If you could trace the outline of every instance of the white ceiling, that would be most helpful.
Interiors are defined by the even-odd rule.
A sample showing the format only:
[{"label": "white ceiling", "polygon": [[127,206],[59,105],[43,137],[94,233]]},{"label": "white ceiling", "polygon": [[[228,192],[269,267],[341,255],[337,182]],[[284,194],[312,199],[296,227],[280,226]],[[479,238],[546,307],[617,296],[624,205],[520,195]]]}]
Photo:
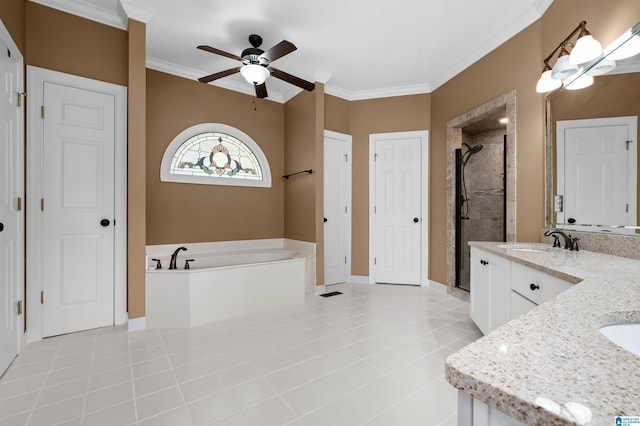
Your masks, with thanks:
[{"label": "white ceiling", "polygon": [[[299,49],[273,63],[277,68],[305,79],[325,83],[325,92],[350,100],[430,92],[435,89],[539,18],[553,0],[221,0],[30,0],[120,28],[126,28],[126,16],[147,22],[147,67],[193,79],[239,65],[236,61],[196,49],[196,45],[205,44],[237,55],[249,45],[247,36],[254,33],[262,36],[264,51],[284,39],[295,44]],[[270,100],[285,102],[301,90],[271,77],[267,82]],[[254,95],[253,88],[237,74],[217,81],[211,84]]]}]

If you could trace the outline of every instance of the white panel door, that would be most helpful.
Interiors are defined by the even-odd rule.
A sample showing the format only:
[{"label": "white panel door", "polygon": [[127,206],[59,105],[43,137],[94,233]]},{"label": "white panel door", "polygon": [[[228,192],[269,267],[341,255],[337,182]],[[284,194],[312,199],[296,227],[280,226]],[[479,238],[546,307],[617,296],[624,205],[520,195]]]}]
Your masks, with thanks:
[{"label": "white panel door", "polygon": [[23,122],[19,119],[23,108],[18,106],[18,92],[22,91],[18,84],[21,79],[17,74],[22,67],[9,55],[10,50],[0,36],[0,123],[2,135],[0,137],[0,200],[0,377],[17,354],[19,349],[22,322],[18,316],[17,307],[23,284],[23,228],[24,224],[23,213],[18,207],[18,199],[22,193],[24,166],[22,133],[20,127]]},{"label": "white panel door", "polygon": [[421,140],[418,136],[393,139],[378,139],[375,143],[375,274],[375,282],[420,285],[421,258]]},{"label": "white panel door", "polygon": [[347,271],[348,261],[349,228],[350,202],[350,171],[351,161],[350,136],[344,135],[335,135],[331,132],[326,132],[324,139],[324,284],[328,285],[346,282],[349,271]]},{"label": "white panel door", "polygon": [[44,159],[43,276],[43,337],[110,325],[114,323],[114,222],[114,96],[107,94],[46,82],[44,86]]},{"label": "white panel door", "polygon": [[614,123],[620,119],[616,118],[612,124],[605,119],[568,121],[558,122],[558,163],[559,169],[558,194],[564,196],[564,212],[558,213],[558,222],[578,225],[583,224],[618,225],[636,225],[636,146],[629,123]]}]

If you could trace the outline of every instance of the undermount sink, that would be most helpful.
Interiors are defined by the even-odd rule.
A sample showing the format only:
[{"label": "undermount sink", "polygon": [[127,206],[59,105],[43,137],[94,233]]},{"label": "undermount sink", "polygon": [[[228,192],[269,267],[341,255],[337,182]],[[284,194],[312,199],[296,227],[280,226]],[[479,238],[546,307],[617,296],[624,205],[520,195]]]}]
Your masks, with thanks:
[{"label": "undermount sink", "polygon": [[532,244],[524,244],[511,243],[507,244],[502,244],[497,246],[503,249],[519,251],[534,252],[547,252],[552,251],[551,247],[547,246]]},{"label": "undermount sink", "polygon": [[622,324],[617,324],[600,327],[599,331],[612,342],[626,350],[636,355],[640,356],[640,323],[626,323]]}]

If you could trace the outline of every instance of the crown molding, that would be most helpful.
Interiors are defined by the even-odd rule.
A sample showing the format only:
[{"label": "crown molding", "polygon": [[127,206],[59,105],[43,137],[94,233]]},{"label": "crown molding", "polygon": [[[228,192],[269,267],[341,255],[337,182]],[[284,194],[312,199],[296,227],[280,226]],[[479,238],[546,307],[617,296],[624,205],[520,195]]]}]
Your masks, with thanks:
[{"label": "crown molding", "polygon": [[536,0],[533,6],[529,8],[520,16],[501,29],[492,37],[470,50],[470,53],[463,57],[459,61],[437,77],[431,81],[430,86],[433,91],[479,60],[522,31],[534,22],[541,18],[553,0]]},{"label": "crown molding", "polygon": [[95,6],[82,0],[28,0],[30,1],[71,14],[120,29],[127,30],[127,23],[117,12]]},{"label": "crown molding", "polygon": [[372,99],[389,97],[431,93],[430,84],[418,84],[412,85],[395,87],[379,89],[358,91],[349,91],[336,86],[330,85],[325,86],[325,93],[350,101]]},{"label": "crown molding", "polygon": [[157,13],[155,10],[151,9],[141,6],[130,0],[118,0],[118,8],[121,15],[124,20],[131,19],[144,23],[149,27],[152,25],[154,20]]}]

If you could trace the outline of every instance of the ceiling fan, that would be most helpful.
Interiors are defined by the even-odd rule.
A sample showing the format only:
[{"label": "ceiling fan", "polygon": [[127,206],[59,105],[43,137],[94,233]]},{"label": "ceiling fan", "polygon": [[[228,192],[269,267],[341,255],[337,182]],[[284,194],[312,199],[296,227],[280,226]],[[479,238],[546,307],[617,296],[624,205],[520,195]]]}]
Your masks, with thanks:
[{"label": "ceiling fan", "polygon": [[252,47],[243,50],[240,56],[235,55],[204,44],[196,47],[205,51],[223,56],[240,61],[244,65],[212,74],[198,79],[201,82],[206,83],[240,72],[247,82],[254,85],[257,98],[265,98],[268,96],[265,82],[268,77],[272,76],[299,87],[308,91],[314,90],[315,84],[302,79],[270,66],[272,62],[296,50],[296,46],[288,41],[284,40],[266,51],[259,48],[262,43],[262,39],[259,35],[251,34],[248,39]]}]

